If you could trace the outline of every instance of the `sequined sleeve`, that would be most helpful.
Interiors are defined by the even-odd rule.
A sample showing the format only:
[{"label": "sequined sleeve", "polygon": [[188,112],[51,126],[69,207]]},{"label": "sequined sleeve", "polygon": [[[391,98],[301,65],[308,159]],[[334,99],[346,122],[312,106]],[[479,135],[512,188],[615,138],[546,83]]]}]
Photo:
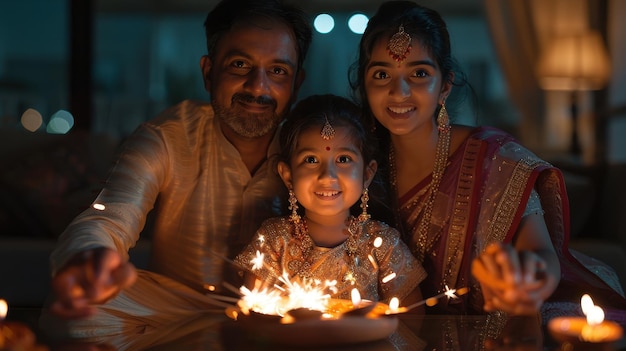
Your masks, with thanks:
[{"label": "sequined sleeve", "polygon": [[260,279],[269,284],[274,282],[282,273],[280,267],[284,249],[286,245],[284,234],[288,233],[288,228],[285,221],[280,218],[271,218],[263,222],[249,244],[235,257],[235,262],[242,270],[250,272],[254,274]]},{"label": "sequined sleeve", "polygon": [[426,278],[427,274],[423,267],[414,257],[404,242],[400,239],[400,235],[397,230],[379,222],[373,222],[368,229],[372,229],[369,234],[374,238],[378,236],[383,239],[380,247],[374,250],[375,255],[379,266],[379,279],[380,301],[388,302],[393,297],[397,297],[401,300],[407,296]]}]

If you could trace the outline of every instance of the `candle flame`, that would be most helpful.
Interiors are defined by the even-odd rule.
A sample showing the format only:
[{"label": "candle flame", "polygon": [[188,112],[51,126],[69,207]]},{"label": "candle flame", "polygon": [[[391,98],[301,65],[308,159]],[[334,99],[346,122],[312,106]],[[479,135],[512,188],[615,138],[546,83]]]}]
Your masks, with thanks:
[{"label": "candle flame", "polygon": [[604,312],[602,308],[594,305],[588,312],[586,316],[587,320],[587,323],[592,326],[601,324],[604,320]]},{"label": "candle flame", "polygon": [[397,297],[393,297],[390,301],[389,304],[389,308],[390,312],[394,313],[398,311],[399,305],[399,300]]},{"label": "candle flame", "polygon": [[583,314],[586,316],[591,308],[594,306],[594,303],[592,299],[589,294],[584,294],[581,298],[581,306]]},{"label": "candle flame", "polygon": [[358,289],[354,288],[351,291],[351,298],[353,305],[355,308],[359,306],[361,302],[361,297],[359,292]]},{"label": "candle flame", "polygon": [[604,312],[602,308],[595,305],[592,299],[589,294],[584,294],[581,298],[581,308],[587,320],[587,324],[592,326],[594,325],[598,325],[602,323],[604,319]]},{"label": "candle flame", "polygon": [[8,306],[7,302],[3,299],[0,299],[0,321],[4,320],[5,316],[6,317],[8,310]]}]

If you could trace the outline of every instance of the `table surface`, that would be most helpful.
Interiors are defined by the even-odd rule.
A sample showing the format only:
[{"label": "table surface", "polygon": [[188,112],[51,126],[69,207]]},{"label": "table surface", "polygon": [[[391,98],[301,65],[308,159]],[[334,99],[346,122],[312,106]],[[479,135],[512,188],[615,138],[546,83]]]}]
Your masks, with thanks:
[{"label": "table surface", "polygon": [[[50,339],[37,326],[41,310],[37,308],[15,308],[10,311],[7,320],[19,321],[28,325],[37,333],[38,343],[48,346],[50,351],[63,350],[81,351],[104,350],[209,350],[222,351],[241,350],[276,351],[305,349],[310,350],[400,351],[405,350],[485,350],[554,351],[564,349],[542,328],[538,318],[520,317],[511,318],[495,339],[485,337],[488,323],[486,316],[434,316],[404,315],[399,319],[397,329],[386,339],[358,344],[326,345],[315,347],[305,347],[301,345],[281,345],[279,340],[272,340],[273,336],[260,334],[253,335],[242,327],[240,322],[231,320],[224,315],[200,315],[185,320],[173,321],[172,325],[162,330],[154,330],[129,336],[121,336],[97,343],[74,340],[59,341]],[[626,350],[626,339],[621,340],[601,350]],[[568,350],[576,351],[599,348],[577,347]]]}]

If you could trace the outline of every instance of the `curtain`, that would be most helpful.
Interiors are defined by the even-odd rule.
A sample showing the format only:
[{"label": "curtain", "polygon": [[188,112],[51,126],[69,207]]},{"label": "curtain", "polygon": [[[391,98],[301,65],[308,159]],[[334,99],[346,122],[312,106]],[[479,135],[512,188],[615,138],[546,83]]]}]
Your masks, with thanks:
[{"label": "curtain", "polygon": [[557,35],[571,31],[585,30],[588,26],[588,8],[587,0],[484,0],[485,14],[511,100],[521,114],[518,138],[532,150],[545,149],[549,135],[546,131],[547,119],[546,93],[541,90],[535,70],[542,50]]}]

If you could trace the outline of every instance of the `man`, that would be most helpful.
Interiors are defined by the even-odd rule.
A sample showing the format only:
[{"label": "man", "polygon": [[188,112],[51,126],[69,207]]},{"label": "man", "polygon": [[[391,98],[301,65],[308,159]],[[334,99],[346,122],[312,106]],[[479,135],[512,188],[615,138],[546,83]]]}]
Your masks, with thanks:
[{"label": "man", "polygon": [[[229,267],[226,257],[234,257],[247,242],[264,219],[282,213],[285,191],[275,171],[275,155],[278,151],[276,129],[291,105],[304,78],[303,64],[312,36],[308,18],[299,10],[284,4],[279,0],[222,0],[208,15],[205,22],[208,53],[200,61],[205,87],[211,97],[211,104],[185,101],[167,110],[155,119],[140,126],[122,147],[120,158],[112,169],[106,184],[90,208],[78,216],[60,236],[58,246],[51,256],[53,271],[53,298],[49,311],[84,328],[78,334],[102,335],[121,332],[122,325],[115,320],[121,315],[138,316],[150,315],[151,323],[165,323],[171,314],[206,307],[206,291],[221,288]],[[153,206],[155,211],[150,272],[136,270],[128,260],[128,250],[136,243]]]}]

